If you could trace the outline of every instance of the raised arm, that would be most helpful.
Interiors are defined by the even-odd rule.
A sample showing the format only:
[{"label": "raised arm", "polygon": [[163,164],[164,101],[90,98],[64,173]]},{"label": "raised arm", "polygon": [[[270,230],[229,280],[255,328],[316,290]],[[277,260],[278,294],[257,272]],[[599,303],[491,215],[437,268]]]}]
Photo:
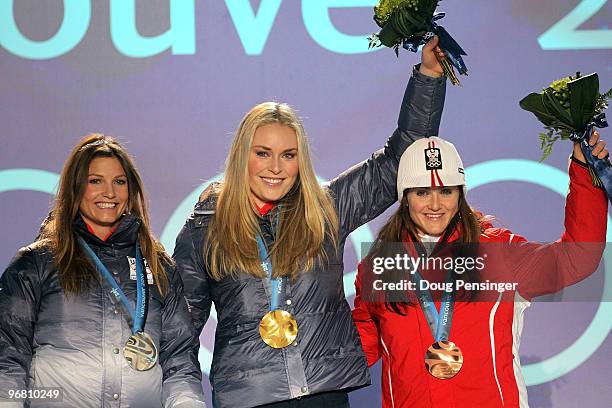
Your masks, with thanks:
[{"label": "raised arm", "polygon": [[340,223],[340,239],[344,240],[353,230],[381,214],[397,200],[396,185],[397,170],[401,156],[407,147],[419,138],[438,135],[439,126],[445,98],[445,78],[441,76],[441,70],[434,54],[435,41],[424,47],[422,64],[414,68],[412,76],[408,83],[401,106],[397,129],[389,139],[383,149],[377,151],[368,159],[352,167],[330,182],[329,187],[335,201]]},{"label": "raised arm", "polygon": [[[607,198],[602,190],[593,186],[590,173],[581,152],[575,150],[569,168],[570,183],[565,209],[565,230],[558,241],[545,245],[527,242],[524,238],[510,235],[509,240],[515,244],[509,247],[510,256],[506,257],[508,270],[514,270],[519,293],[527,299],[549,293],[553,293],[578,282],[589,276],[597,269],[605,246],[607,219]],[[608,154],[597,137],[591,139],[596,147],[593,154],[603,157]]]}]

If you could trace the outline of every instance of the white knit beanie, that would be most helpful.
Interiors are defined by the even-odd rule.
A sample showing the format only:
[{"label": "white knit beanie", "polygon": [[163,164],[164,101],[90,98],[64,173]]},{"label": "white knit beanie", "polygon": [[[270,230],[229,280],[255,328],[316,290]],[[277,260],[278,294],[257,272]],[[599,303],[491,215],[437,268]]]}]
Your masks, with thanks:
[{"label": "white knit beanie", "polygon": [[425,187],[463,186],[464,196],[466,192],[466,183],[462,161],[454,145],[438,137],[433,137],[419,139],[409,146],[402,155],[398,170],[397,183],[398,201],[402,200],[404,190],[408,188]]}]

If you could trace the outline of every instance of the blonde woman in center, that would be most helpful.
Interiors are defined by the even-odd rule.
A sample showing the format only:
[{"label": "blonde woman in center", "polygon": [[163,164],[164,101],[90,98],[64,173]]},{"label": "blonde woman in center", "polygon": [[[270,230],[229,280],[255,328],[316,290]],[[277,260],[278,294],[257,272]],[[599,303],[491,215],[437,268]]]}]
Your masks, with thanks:
[{"label": "blonde woman in center", "polygon": [[[445,80],[435,54],[439,52],[437,38],[424,47],[421,65],[416,67],[406,89],[396,130],[383,148],[323,186],[318,184],[311,162],[308,142],[301,122],[292,108],[286,104],[267,102],[253,107],[241,121],[227,158],[224,180],[205,191],[178,237],[174,257],[183,282],[195,330],[201,332],[214,301],[218,320],[210,379],[215,408],[278,407],[349,407],[348,392],[371,383],[367,364],[343,289],[343,252],[346,239],[351,232],[382,213],[397,200],[395,182],[400,157],[406,148],[417,139],[437,134],[445,95]],[[192,351],[197,354],[199,343]]]}]

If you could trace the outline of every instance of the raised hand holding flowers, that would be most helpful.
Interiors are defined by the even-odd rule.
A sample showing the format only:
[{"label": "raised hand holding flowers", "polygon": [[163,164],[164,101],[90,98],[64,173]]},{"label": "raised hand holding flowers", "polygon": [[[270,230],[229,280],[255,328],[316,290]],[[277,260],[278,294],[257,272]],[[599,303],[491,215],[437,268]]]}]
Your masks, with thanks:
[{"label": "raised hand holding flowers", "polygon": [[550,155],[553,145],[558,139],[571,140],[578,144],[585,160],[588,164],[594,179],[594,183],[604,188],[612,203],[612,166],[607,157],[603,159],[605,145],[600,142],[598,133],[593,128],[603,128],[608,126],[605,116],[604,111],[608,106],[608,101],[612,96],[612,89],[602,95],[599,91],[599,79],[596,73],[584,76],[577,73],[575,77],[571,76],[554,81],[540,93],[531,93],[520,101],[521,108],[533,113],[544,125],[547,132],[540,134],[541,147],[543,151],[541,161]]},{"label": "raised hand holding flowers", "polygon": [[381,28],[380,32],[369,37],[370,47],[386,46],[394,49],[397,56],[400,45],[407,50],[416,52],[419,46],[425,44],[436,35],[439,37],[439,47],[444,56],[436,55],[445,75],[449,77],[454,86],[460,83],[452,67],[456,67],[460,74],[467,75],[467,69],[461,56],[466,54],[463,50],[442,26],[437,25],[436,21],[444,17],[445,13],[435,13],[439,0],[380,0],[374,8],[374,20]]}]

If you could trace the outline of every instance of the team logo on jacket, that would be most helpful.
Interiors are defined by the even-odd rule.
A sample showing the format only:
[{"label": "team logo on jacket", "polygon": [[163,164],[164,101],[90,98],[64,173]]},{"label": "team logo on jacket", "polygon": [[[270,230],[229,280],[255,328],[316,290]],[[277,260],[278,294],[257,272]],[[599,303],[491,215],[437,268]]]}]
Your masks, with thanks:
[{"label": "team logo on jacket", "polygon": [[[128,256],[127,255],[128,264],[129,262],[130,272],[130,278],[131,280],[135,280],[137,279],[136,274],[136,259],[132,257]],[[143,262],[145,267],[147,279],[147,283],[150,285],[154,283],[152,273],[146,260],[147,259],[143,259]]]},{"label": "team logo on jacket", "polygon": [[442,160],[440,150],[439,148],[430,147],[424,150],[425,156],[426,170],[442,170]]}]

